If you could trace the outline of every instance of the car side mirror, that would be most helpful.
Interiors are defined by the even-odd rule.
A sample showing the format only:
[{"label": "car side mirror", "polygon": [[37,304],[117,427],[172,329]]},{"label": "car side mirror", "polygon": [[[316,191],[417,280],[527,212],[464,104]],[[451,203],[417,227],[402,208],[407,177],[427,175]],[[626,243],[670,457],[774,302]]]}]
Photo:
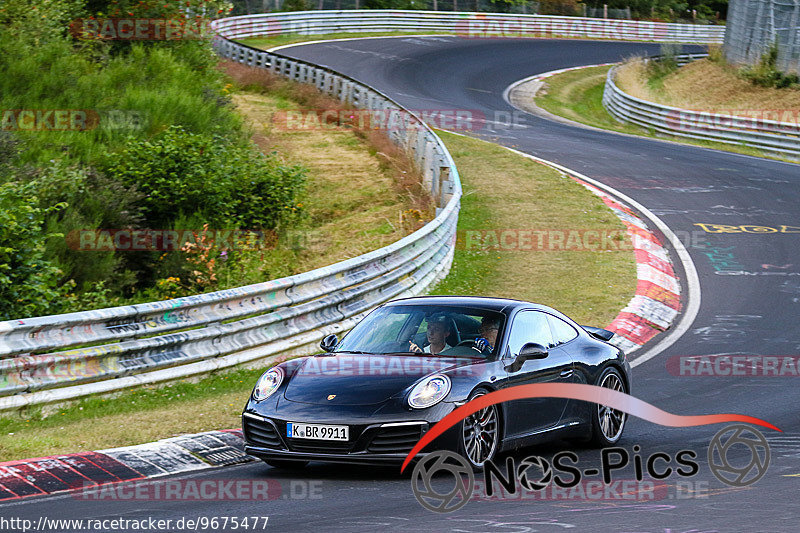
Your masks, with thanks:
[{"label": "car side mirror", "polygon": [[537,343],[527,343],[522,346],[519,353],[511,364],[505,367],[506,370],[510,372],[516,372],[521,369],[525,361],[536,359],[543,359],[547,357],[549,353],[545,347]]},{"label": "car side mirror", "polygon": [[327,352],[331,352],[337,345],[339,341],[337,335],[331,334],[323,338],[320,344],[320,348]]},{"label": "car side mirror", "polygon": [[533,359],[542,359],[547,357],[549,352],[545,347],[537,343],[526,343],[521,349],[517,359],[523,361]]}]

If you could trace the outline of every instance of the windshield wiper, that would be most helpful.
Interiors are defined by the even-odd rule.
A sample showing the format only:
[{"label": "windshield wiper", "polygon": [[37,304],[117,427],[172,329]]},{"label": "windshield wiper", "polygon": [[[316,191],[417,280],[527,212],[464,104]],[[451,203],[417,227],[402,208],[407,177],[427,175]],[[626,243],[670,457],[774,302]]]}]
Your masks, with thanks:
[{"label": "windshield wiper", "polygon": [[349,351],[345,350],[345,351],[330,352],[328,353],[332,355],[339,354],[353,354],[370,355],[374,355],[374,353],[361,351]]}]

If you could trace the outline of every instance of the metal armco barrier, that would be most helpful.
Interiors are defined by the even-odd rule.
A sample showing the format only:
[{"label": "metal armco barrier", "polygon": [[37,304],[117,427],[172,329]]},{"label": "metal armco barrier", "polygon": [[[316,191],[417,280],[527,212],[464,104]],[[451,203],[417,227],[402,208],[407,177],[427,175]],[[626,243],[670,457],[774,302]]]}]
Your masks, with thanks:
[{"label": "metal armco barrier", "polygon": [[[755,117],[736,116],[731,114],[681,109],[644,100],[625,93],[615,83],[617,66],[608,71],[603,98],[603,105],[616,119],[667,134],[683,137],[751,147],[774,153],[795,157],[800,156],[800,128],[797,111],[786,110],[792,118],[794,122],[786,122],[764,119],[762,115]],[[679,62],[683,63],[706,56],[704,55],[679,56]],[[779,110],[774,114],[781,115]]]},{"label": "metal armco barrier", "polygon": [[725,26],[662,23],[645,21],[615,20],[575,17],[515,14],[395,10],[347,10],[343,11],[312,11],[262,14],[233,17],[217,21],[217,30],[227,38],[241,38],[287,34],[309,35],[342,32],[381,32],[400,31],[453,33],[464,38],[509,37],[555,37],[697,43],[722,43],[725,31]]},{"label": "metal armco barrier", "polygon": [[366,312],[389,299],[420,294],[448,273],[452,261],[461,190],[457,168],[441,140],[420,119],[380,92],[327,68],[235,43],[233,38],[284,33],[318,34],[347,31],[446,31],[470,37],[501,36],[540,36],[695,42],[721,42],[723,28],[643,22],[496,14],[372,10],[343,12],[300,12],[244,16],[215,21],[215,48],[220,55],[256,67],[265,68],[299,82],[311,83],[326,93],[359,108],[373,110],[394,126],[387,134],[413,157],[438,207],[435,219],[413,234],[376,251],[303,274],[239,288],[178,299],[85,312],[0,322],[0,410],[69,399],[139,385],[201,374],[235,365],[311,351],[324,334],[349,330]]}]

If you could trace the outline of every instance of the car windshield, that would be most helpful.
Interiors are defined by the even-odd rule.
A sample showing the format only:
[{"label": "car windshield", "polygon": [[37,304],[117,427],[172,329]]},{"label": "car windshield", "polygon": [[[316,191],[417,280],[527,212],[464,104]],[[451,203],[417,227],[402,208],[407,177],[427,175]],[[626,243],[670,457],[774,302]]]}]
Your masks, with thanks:
[{"label": "car windshield", "polygon": [[364,353],[368,354],[413,353],[448,356],[487,356],[494,353],[497,336],[505,321],[504,314],[490,310],[464,306],[420,305],[391,305],[375,310],[353,328],[339,344],[334,352]]}]

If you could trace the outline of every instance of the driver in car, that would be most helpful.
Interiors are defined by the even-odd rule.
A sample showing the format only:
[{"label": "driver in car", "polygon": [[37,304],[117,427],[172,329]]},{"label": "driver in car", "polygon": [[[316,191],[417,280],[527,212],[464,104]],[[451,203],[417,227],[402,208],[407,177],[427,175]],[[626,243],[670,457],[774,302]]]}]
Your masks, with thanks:
[{"label": "driver in car", "polygon": [[422,348],[410,340],[410,351],[415,352],[436,354],[453,347],[446,342],[447,337],[451,334],[449,321],[445,315],[434,315],[428,319],[426,335],[427,335],[428,344]]},{"label": "driver in car", "polygon": [[499,330],[500,322],[499,318],[485,317],[481,320],[481,325],[479,329],[480,337],[476,338],[473,344],[473,349],[483,354],[491,354],[494,348]]}]

